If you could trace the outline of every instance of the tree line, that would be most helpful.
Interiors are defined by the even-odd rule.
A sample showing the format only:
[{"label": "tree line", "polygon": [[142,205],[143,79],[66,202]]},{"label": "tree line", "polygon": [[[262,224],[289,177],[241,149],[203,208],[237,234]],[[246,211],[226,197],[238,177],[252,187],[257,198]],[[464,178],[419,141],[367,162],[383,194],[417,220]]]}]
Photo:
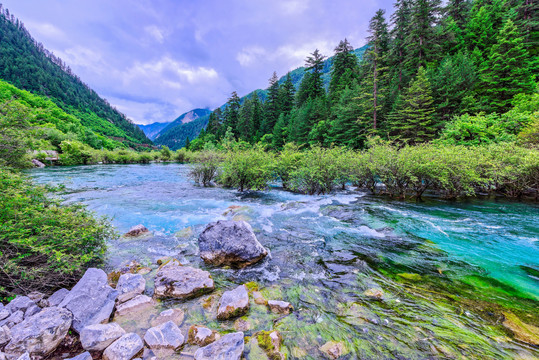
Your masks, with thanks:
[{"label": "tree line", "polygon": [[[207,128],[189,146],[193,149],[201,149],[208,143],[217,143],[227,138],[244,141],[252,144],[260,142],[275,149],[280,149],[288,142],[304,145],[339,145],[355,148],[364,148],[369,138],[374,136],[404,144],[417,144],[448,137],[447,132],[455,131],[455,122],[471,122],[495,132],[494,141],[515,137],[530,126],[538,128],[537,109],[525,109],[526,115],[511,129],[499,124],[502,120],[494,121],[502,133],[493,130],[488,116],[500,117],[518,107],[526,96],[531,107],[536,105],[536,78],[539,67],[538,53],[539,33],[537,4],[523,0],[451,0],[444,6],[437,0],[397,0],[393,14],[388,21],[384,10],[378,10],[369,23],[368,47],[360,62],[352,52],[354,47],[344,38],[335,49],[329,87],[325,88],[322,79],[322,72],[325,56],[317,49],[306,60],[306,73],[296,90],[288,74],[280,83],[276,72],[270,79],[266,98],[263,102],[256,92],[242,102],[234,91],[223,109],[217,109],[211,114]],[[471,144],[478,141],[472,135],[455,134],[463,138],[470,137]]]}]

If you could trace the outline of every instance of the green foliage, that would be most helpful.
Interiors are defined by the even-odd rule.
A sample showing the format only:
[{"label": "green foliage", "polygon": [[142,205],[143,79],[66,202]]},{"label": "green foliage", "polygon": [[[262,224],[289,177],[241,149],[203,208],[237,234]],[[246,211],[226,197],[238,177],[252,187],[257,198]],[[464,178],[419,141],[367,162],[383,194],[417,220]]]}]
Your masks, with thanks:
[{"label": "green foliage", "polygon": [[225,185],[223,186],[236,188],[242,192],[245,190],[260,190],[265,189],[272,178],[274,163],[273,155],[258,147],[253,147],[245,150],[229,151],[224,159],[222,167],[222,171],[218,179],[219,183]]},{"label": "green foliage", "polygon": [[17,168],[29,167],[29,160],[26,154],[29,144],[29,140],[26,135],[29,127],[29,115],[27,109],[16,103],[8,102],[0,105],[0,166],[5,166]]},{"label": "green foliage", "polygon": [[221,153],[214,151],[202,151],[193,154],[190,158],[192,164],[190,170],[189,175],[196,183],[205,187],[210,186],[217,176],[220,168],[221,163],[223,160],[223,156]]},{"label": "green foliage", "polygon": [[58,201],[53,199],[45,188],[31,183],[23,176],[9,171],[4,168],[0,168],[0,245],[0,298],[9,296],[15,293],[28,293],[32,291],[50,292],[61,287],[70,287],[77,281],[87,267],[99,264],[103,258],[106,240],[114,236],[112,228],[105,219],[95,217],[79,205],[60,206]]}]

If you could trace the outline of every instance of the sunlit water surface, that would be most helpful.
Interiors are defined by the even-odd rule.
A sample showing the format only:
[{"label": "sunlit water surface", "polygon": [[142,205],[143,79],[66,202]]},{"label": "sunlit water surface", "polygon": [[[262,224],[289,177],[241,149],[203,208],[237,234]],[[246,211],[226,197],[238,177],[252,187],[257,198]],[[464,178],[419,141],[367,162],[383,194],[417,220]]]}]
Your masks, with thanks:
[{"label": "sunlit water surface", "polygon": [[[319,347],[331,339],[346,344],[344,359],[507,358],[533,359],[538,357],[539,349],[513,339],[510,333],[501,326],[501,313],[509,308],[526,321],[537,325],[539,300],[539,206],[530,203],[484,200],[454,202],[432,199],[422,203],[394,201],[370,196],[359,192],[344,191],[324,196],[298,195],[276,188],[263,192],[242,193],[218,187],[205,188],[197,186],[188,178],[188,166],[175,164],[152,164],[148,165],[105,165],[38,169],[29,172],[37,182],[65,186],[66,190],[61,195],[66,203],[81,202],[97,213],[111,218],[119,233],[125,233],[132,225],[143,224],[153,232],[153,236],[135,240],[111,240],[107,257],[107,271],[133,259],[153,267],[156,259],[166,255],[176,257],[182,262],[209,270],[217,281],[217,294],[237,284],[258,281],[266,296],[291,301],[297,311],[281,320],[259,307],[253,307],[247,319],[253,326],[247,333],[275,328],[283,333],[285,349],[291,359],[322,359]],[[199,259],[196,237],[208,222],[230,218],[249,221],[262,244],[270,250],[271,255],[261,263],[244,270],[208,268]],[[223,331],[234,329],[233,322],[215,322],[215,314],[201,306],[201,299],[181,304],[187,312],[186,324],[203,323]],[[384,293],[384,301],[372,300],[363,293],[369,289],[381,289]]]}]

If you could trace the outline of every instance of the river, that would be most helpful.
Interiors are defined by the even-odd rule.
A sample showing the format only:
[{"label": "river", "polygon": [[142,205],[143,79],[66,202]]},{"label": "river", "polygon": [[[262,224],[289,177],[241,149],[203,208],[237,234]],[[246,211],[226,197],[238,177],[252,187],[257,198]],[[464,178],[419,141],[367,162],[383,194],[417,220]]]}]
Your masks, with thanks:
[{"label": "river", "polygon": [[[284,337],[284,350],[290,359],[322,359],[320,347],[330,340],[346,345],[342,359],[424,359],[428,358],[527,359],[539,358],[539,348],[514,339],[511,332],[502,327],[503,313],[512,312],[528,324],[539,325],[539,208],[538,204],[493,200],[476,200],[450,201],[431,199],[421,202],[397,201],[350,190],[323,196],[309,196],[284,191],[276,186],[269,191],[240,193],[230,189],[197,187],[188,177],[189,165],[169,164],[103,165],[36,169],[29,172],[37,182],[66,186],[60,194],[66,203],[81,202],[100,215],[108,216],[121,234],[134,225],[144,224],[154,236],[131,240],[121,238],[110,241],[105,268],[111,270],[132,259],[155,268],[155,260],[163,256],[172,256],[184,263],[209,270],[216,281],[218,292],[246,282],[256,281],[266,296],[291,301],[296,311],[282,319],[254,307],[245,319],[252,325],[247,336],[258,330],[278,329]],[[199,258],[196,237],[212,220],[231,219],[249,221],[263,245],[270,250],[270,256],[257,265],[241,270],[206,267]],[[222,331],[233,330],[234,322],[216,322],[214,315],[205,310],[199,299],[180,304],[168,302],[162,306],[181,306],[186,312],[185,325],[202,323]],[[368,296],[368,289],[383,290],[383,300],[377,300]]]}]

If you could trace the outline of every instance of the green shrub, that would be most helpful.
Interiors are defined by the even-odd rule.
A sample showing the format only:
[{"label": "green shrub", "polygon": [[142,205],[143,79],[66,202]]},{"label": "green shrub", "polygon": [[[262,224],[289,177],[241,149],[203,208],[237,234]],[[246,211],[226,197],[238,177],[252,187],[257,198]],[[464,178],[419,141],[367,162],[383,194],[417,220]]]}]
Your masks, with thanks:
[{"label": "green shrub", "polygon": [[276,160],[275,169],[275,173],[281,180],[283,188],[287,190],[290,179],[292,172],[296,171],[300,165],[303,157],[303,153],[299,151],[298,146],[292,143],[288,143],[284,145],[283,150],[279,154]]},{"label": "green shrub", "polygon": [[60,163],[63,165],[83,165],[95,163],[97,162],[96,152],[95,154],[90,147],[77,140],[64,140],[60,145],[61,150],[60,159]]},{"label": "green shrub", "polygon": [[274,166],[274,158],[273,154],[268,153],[259,147],[255,147],[244,150],[229,151],[224,159],[222,167],[222,171],[218,179],[220,183],[227,187],[234,187],[239,189],[239,191],[250,190],[258,190],[265,189],[272,177]]},{"label": "green shrub", "polygon": [[59,201],[51,198],[44,187],[33,184],[23,176],[0,168],[0,251],[0,298],[10,296],[15,293],[27,293],[31,291],[50,292],[61,287],[69,287],[78,280],[86,268],[98,264],[102,261],[105,250],[105,241],[115,235],[109,223],[104,218],[97,218],[79,205],[60,206]]},{"label": "green shrub", "polygon": [[194,154],[191,159],[192,164],[190,170],[189,175],[197,184],[205,186],[205,187],[210,186],[217,176],[220,165],[223,159],[222,154],[214,151],[202,151]]}]

